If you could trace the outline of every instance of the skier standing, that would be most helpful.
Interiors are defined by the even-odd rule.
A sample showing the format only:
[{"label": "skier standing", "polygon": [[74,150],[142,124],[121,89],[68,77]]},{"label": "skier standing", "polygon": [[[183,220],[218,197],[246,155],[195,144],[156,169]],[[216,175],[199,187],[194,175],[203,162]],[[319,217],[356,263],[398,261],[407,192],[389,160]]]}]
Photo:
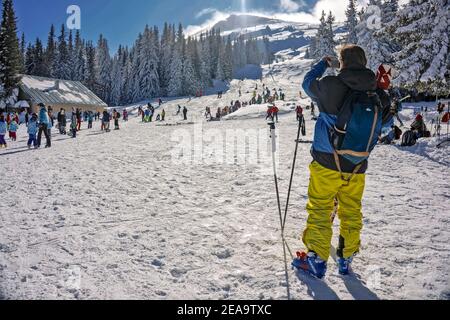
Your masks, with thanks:
[{"label": "skier standing", "polygon": [[61,109],[57,116],[59,130],[60,134],[66,134],[66,119],[65,110],[63,109]]},{"label": "skier standing", "polygon": [[303,113],[303,109],[300,105],[296,107],[296,111],[297,119],[298,122],[303,121],[304,118]]},{"label": "skier standing", "polygon": [[77,127],[77,131],[80,131],[81,130],[82,116],[81,110],[77,109],[76,111]]},{"label": "skier standing", "polygon": [[161,115],[161,121],[164,122],[165,120],[166,114],[165,109],[163,109]]},{"label": "skier standing", "polygon": [[87,115],[88,127],[88,129],[92,129],[93,125],[93,119],[94,115],[93,115],[92,111],[89,111]]},{"label": "skier standing", "polygon": [[[330,215],[334,207],[335,198],[339,199],[338,215],[341,221],[339,244],[337,250],[339,273],[345,275],[349,273],[349,269],[354,257],[360,250],[360,234],[363,226],[362,215],[362,199],[365,186],[365,174],[368,165],[367,158],[369,153],[357,158],[358,165],[343,150],[335,151],[340,148],[335,139],[331,141],[329,134],[337,125],[337,118],[341,111],[348,95],[353,92],[376,92],[381,100],[383,118],[384,123],[391,116],[389,98],[384,91],[377,89],[376,75],[370,70],[366,68],[367,60],[364,50],[360,47],[355,45],[345,45],[340,52],[341,69],[337,76],[321,77],[330,66],[333,58],[327,57],[312,67],[311,71],[304,78],[303,89],[318,105],[320,113],[316,126],[314,141],[311,153],[314,159],[310,167],[311,174],[308,195],[309,200],[306,208],[309,215],[306,229],[303,234],[303,240],[308,252],[302,254],[292,263],[295,267],[306,270],[318,278],[324,278],[327,268],[327,264],[330,254],[332,235],[332,223]],[[374,138],[373,120],[365,123],[372,135],[368,139],[371,146],[378,137],[378,133]],[[346,127],[347,132],[355,132],[356,125]],[[380,104],[372,99],[373,105],[373,110]],[[365,94],[366,99],[371,95]],[[340,131],[334,130],[335,135]]]},{"label": "skier standing", "polygon": [[107,133],[110,132],[110,123],[111,117],[107,110],[104,110],[103,115],[102,122],[103,120],[105,130]]},{"label": "skier standing", "polygon": [[187,115],[188,111],[186,107],[186,105],[183,109],[183,115],[185,122],[187,119]]},{"label": "skier standing", "polygon": [[70,128],[72,134],[72,138],[76,138],[77,132],[77,115],[74,109],[72,109],[71,119],[71,123]]},{"label": "skier standing", "polygon": [[49,123],[49,119],[47,111],[44,104],[40,103],[42,104],[39,104],[40,108],[39,114],[38,119],[39,117],[39,128],[37,142],[38,149],[41,145],[41,142],[42,134],[43,132],[46,138],[46,148],[50,148],[51,146],[51,141],[48,132]]},{"label": "skier standing", "polygon": [[113,116],[115,128],[114,130],[120,130],[119,124],[119,120],[121,116],[120,117],[120,113],[115,110],[117,109],[114,109],[113,112]]},{"label": "skier standing", "polygon": [[3,114],[0,114],[0,149],[3,148],[7,148],[7,144],[5,140],[5,136],[7,131],[7,124],[5,118]]}]

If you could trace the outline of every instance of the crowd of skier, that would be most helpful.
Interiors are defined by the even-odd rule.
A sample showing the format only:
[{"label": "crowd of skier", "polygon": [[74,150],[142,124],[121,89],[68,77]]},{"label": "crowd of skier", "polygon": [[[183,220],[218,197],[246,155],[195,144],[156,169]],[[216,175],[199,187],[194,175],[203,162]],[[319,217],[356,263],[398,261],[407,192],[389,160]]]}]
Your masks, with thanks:
[{"label": "crowd of skier", "polygon": [[7,131],[12,142],[17,141],[17,132],[22,124],[26,126],[28,136],[27,145],[29,149],[33,148],[37,149],[41,147],[43,138],[45,136],[45,148],[52,148],[52,129],[55,128],[60,135],[67,135],[73,138],[77,138],[77,133],[81,130],[82,122],[87,123],[87,129],[91,131],[94,122],[101,121],[100,130],[106,133],[110,132],[110,122],[114,121],[114,130],[120,130],[120,119],[127,123],[129,116],[128,112],[125,108],[121,113],[115,109],[111,111],[103,110],[103,112],[95,111],[83,111],[80,109],[72,108],[69,114],[62,107],[56,115],[51,106],[45,106],[42,102],[38,106],[39,110],[36,114],[30,111],[25,111],[20,115],[16,112],[9,113],[0,112],[0,148],[8,148],[5,138]]}]

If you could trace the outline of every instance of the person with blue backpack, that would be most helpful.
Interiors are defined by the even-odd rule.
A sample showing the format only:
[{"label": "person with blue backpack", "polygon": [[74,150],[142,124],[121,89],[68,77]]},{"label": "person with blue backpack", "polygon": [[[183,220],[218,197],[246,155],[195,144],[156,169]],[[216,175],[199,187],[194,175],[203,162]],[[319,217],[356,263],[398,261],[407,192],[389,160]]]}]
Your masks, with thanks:
[{"label": "person with blue backpack", "polygon": [[[335,204],[338,203],[337,213],[341,222],[339,244],[337,251],[339,272],[343,275],[347,275],[354,256],[360,251],[360,234],[363,226],[362,199],[365,187],[365,173],[368,167],[368,157],[378,141],[382,125],[391,118],[389,97],[383,90],[378,89],[376,74],[366,67],[367,60],[364,50],[357,45],[344,45],[340,51],[339,62],[336,58],[326,57],[316,64],[304,78],[303,89],[318,107],[320,114],[316,123],[314,140],[311,153],[314,160],[310,166],[310,181],[307,208],[308,215],[307,227],[303,234],[303,242],[308,252],[299,252],[292,264],[295,268],[305,271],[318,278],[323,278],[327,270],[327,262],[330,256]],[[337,76],[323,76],[327,69],[331,67],[341,68]]]}]

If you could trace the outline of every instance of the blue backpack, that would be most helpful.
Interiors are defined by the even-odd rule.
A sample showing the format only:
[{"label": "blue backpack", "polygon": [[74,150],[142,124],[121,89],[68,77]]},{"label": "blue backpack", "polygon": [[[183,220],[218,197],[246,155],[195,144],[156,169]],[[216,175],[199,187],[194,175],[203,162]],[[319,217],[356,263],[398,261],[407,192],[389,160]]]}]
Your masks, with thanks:
[{"label": "blue backpack", "polygon": [[[371,91],[367,92],[355,91],[352,90],[348,95],[338,116],[335,126],[331,130],[331,143],[335,150],[335,153],[350,161],[357,166],[361,165],[364,161],[368,159],[371,153],[377,144],[382,129],[383,113],[383,108],[380,99],[376,92]],[[336,164],[340,167],[339,163]]]}]

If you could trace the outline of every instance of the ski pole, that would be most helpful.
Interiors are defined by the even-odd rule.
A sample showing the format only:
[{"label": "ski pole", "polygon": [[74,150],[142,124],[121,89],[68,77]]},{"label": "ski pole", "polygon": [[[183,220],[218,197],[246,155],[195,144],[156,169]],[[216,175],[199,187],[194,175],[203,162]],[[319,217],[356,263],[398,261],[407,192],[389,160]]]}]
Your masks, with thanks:
[{"label": "ski pole", "polygon": [[298,130],[294,155],[293,163],[292,167],[290,180],[285,210],[284,214],[284,218],[282,224],[282,229],[284,233],[286,223],[288,210],[293,181],[295,170],[296,161],[298,152],[298,148],[300,137],[302,127],[302,123],[301,119],[299,119]]},{"label": "ski pole", "polygon": [[290,299],[290,288],[289,281],[288,268],[286,252],[286,241],[284,235],[283,219],[282,215],[280,198],[279,193],[278,180],[276,166],[276,153],[277,149],[276,140],[276,129],[274,121],[267,123],[270,127],[270,134],[272,146],[272,155],[273,169],[275,185],[277,199],[277,203],[280,221],[282,242],[284,257],[285,269],[285,273],[287,289],[287,295],[289,301]]}]

